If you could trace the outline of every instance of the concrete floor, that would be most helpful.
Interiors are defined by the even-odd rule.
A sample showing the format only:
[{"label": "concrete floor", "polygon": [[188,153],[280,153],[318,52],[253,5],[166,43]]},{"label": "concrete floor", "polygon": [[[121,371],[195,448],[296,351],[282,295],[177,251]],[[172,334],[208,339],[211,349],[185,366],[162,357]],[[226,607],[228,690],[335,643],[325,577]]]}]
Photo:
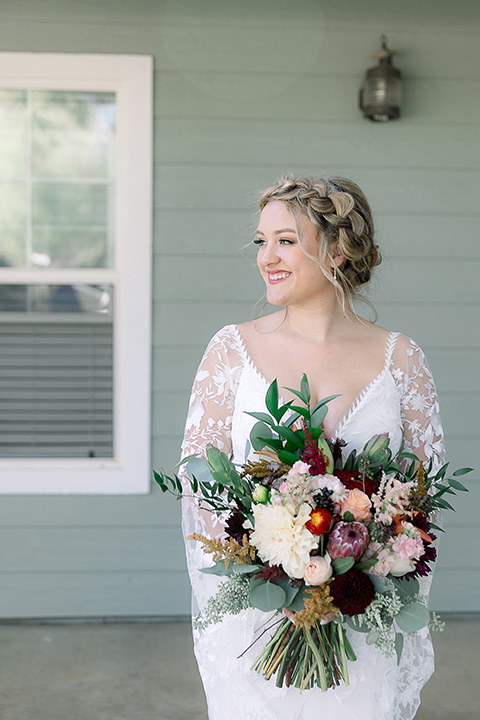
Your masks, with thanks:
[{"label": "concrete floor", "polygon": [[[0,720],[207,720],[206,709],[201,685],[191,647],[190,626],[185,622],[137,623],[16,625],[12,624],[0,625]],[[446,631],[434,635],[437,657],[437,671],[423,692],[423,702],[415,720],[478,720],[480,713],[478,648],[480,644],[480,619],[448,619]]]}]

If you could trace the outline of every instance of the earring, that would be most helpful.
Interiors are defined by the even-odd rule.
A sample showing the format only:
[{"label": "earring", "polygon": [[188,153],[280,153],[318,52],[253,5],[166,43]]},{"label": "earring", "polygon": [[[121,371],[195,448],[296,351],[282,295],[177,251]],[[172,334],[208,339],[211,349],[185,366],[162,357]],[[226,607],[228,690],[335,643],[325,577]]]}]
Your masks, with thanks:
[{"label": "earring", "polygon": [[335,265],[333,269],[333,282],[336,283],[337,281],[337,266]]}]

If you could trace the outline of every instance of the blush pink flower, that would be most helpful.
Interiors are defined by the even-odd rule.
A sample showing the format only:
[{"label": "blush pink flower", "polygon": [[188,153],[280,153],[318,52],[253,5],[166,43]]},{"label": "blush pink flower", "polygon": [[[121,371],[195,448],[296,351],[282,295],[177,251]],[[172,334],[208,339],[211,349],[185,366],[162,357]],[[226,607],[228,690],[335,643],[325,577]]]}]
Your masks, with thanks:
[{"label": "blush pink flower", "polygon": [[356,521],[365,520],[369,520],[371,517],[371,511],[372,503],[369,497],[362,491],[356,488],[349,491],[348,494],[341,504],[341,513],[349,512],[354,516]]}]

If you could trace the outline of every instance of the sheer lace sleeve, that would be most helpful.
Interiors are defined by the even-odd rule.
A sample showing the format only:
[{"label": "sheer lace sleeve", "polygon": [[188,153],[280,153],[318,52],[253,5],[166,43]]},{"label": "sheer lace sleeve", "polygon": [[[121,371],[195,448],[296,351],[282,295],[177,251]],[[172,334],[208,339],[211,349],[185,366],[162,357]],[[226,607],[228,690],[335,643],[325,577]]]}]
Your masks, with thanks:
[{"label": "sheer lace sleeve", "polygon": [[434,469],[438,469],[444,462],[444,436],[440,417],[438,400],[434,381],[424,353],[413,340],[404,336],[400,336],[392,358],[392,373],[401,395],[401,406],[404,435],[404,450],[415,453],[421,459],[425,461],[433,460]]},{"label": "sheer lace sleeve", "polygon": [[[210,444],[231,456],[231,428],[237,383],[242,370],[242,356],[238,349],[238,340],[232,326],[226,326],[213,337],[204,354],[196,374],[191,394],[182,449],[182,457],[194,454],[204,456]],[[184,482],[185,496],[182,507],[182,525],[186,546],[187,562],[194,595],[194,613],[205,603],[209,595],[213,594],[211,577],[198,572],[201,567],[211,564],[199,544],[187,539],[194,532],[214,536],[219,535],[222,529],[217,517],[206,509],[202,510],[197,498],[191,496],[190,484]],[[185,466],[182,466],[182,475],[185,480]]]}]

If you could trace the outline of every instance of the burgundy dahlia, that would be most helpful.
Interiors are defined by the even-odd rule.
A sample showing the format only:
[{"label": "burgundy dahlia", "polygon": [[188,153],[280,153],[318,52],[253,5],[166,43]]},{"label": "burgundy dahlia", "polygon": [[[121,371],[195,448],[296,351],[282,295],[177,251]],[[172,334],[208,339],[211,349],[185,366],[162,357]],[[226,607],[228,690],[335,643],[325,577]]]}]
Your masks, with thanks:
[{"label": "burgundy dahlia", "polygon": [[327,547],[328,552],[333,561],[340,558],[351,557],[358,559],[363,555],[369,543],[369,534],[365,525],[359,522],[350,522],[340,521],[334,527],[330,535]]},{"label": "burgundy dahlia", "polygon": [[342,614],[351,616],[364,613],[366,609],[370,604],[375,594],[375,590],[372,581],[369,576],[357,569],[353,569],[336,577],[330,585],[330,593],[333,598],[335,604]]}]

